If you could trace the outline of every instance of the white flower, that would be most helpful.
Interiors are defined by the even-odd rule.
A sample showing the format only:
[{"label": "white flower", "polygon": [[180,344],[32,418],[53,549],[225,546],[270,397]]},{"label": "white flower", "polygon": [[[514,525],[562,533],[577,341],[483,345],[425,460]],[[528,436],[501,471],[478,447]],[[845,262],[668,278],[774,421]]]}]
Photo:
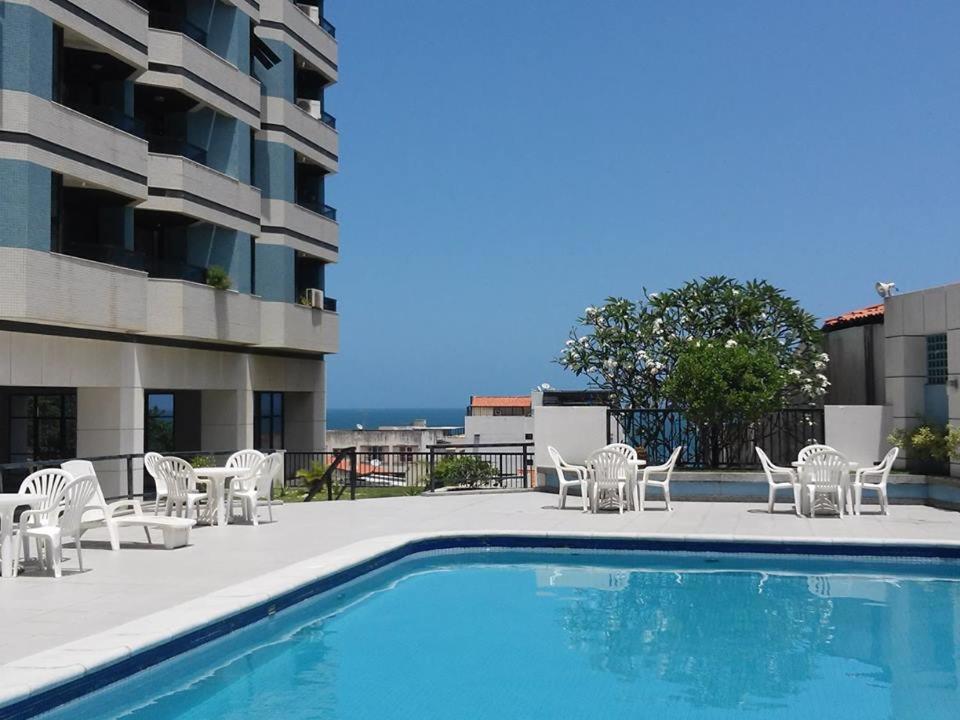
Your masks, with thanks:
[{"label": "white flower", "polygon": [[738,296],[740,293],[741,292],[737,289],[734,289],[733,288],[732,293],[734,296]]},{"label": "white flower", "polygon": [[725,346],[727,348],[732,348],[737,346],[738,345],[737,341],[733,339],[730,339],[726,341]]},{"label": "white flower", "polygon": [[651,300],[655,300],[659,297],[658,293],[654,292],[649,294],[648,297]]},{"label": "white flower", "polygon": [[584,310],[585,314],[587,317],[591,317],[596,314],[597,311],[595,307],[591,306],[589,306]]},{"label": "white flower", "polygon": [[798,369],[794,368],[790,369],[786,372],[791,375],[798,378],[802,376],[802,371]]},{"label": "white flower", "polygon": [[570,347],[574,345],[575,344],[573,339],[568,339],[565,344],[567,346],[565,347]]},{"label": "white flower", "polygon": [[582,346],[583,344],[584,346],[589,344],[589,340],[588,336],[584,336],[580,338],[580,342]]},{"label": "white flower", "polygon": [[821,353],[819,357],[822,362],[826,363],[830,361],[829,355],[825,353]]}]

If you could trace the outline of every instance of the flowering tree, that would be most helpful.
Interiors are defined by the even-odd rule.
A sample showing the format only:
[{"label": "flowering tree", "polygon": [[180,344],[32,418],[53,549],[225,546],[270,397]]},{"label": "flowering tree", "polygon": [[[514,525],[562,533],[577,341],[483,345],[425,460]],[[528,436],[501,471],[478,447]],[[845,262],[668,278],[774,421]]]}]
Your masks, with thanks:
[{"label": "flowering tree", "polygon": [[599,307],[588,307],[571,334],[557,362],[580,376],[585,376],[597,388],[609,391],[620,407],[659,408],[673,405],[679,398],[671,397],[667,382],[684,353],[700,343],[720,343],[770,355],[779,371],[776,399],[780,406],[795,402],[813,402],[824,394],[829,383],[824,373],[828,359],[820,350],[820,334],[814,317],[781,291],[765,281],[738,282],[728,277],[718,276],[689,281],[678,288],[659,293],[646,292],[639,302],[612,297]]}]

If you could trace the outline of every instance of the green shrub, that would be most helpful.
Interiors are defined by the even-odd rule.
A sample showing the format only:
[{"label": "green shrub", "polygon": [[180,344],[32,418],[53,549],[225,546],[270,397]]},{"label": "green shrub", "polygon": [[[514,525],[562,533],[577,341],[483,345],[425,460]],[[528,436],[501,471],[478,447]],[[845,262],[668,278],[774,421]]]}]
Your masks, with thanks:
[{"label": "green shrub", "polygon": [[229,290],[232,286],[232,281],[225,269],[217,265],[213,265],[206,269],[206,283],[213,288],[221,290]]},{"label": "green shrub", "polygon": [[477,487],[485,483],[493,482],[499,474],[494,466],[478,457],[470,455],[451,455],[445,457],[435,465],[433,477],[437,486],[460,486]]},{"label": "green shrub", "polygon": [[215,458],[207,455],[200,455],[192,457],[189,461],[190,465],[195,468],[203,468],[216,466]]}]

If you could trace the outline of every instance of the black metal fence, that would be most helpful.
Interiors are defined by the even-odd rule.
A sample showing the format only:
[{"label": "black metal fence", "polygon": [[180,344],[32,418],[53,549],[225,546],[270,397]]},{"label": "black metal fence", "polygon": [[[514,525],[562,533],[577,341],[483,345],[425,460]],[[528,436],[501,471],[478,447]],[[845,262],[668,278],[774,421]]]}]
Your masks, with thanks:
[{"label": "black metal fence", "polygon": [[394,452],[357,451],[353,448],[323,452],[309,451],[288,451],[285,455],[285,476],[288,486],[307,486],[320,479],[339,454],[345,455],[333,473],[332,480],[341,490],[346,486],[353,488],[406,488],[415,491],[434,490],[445,487],[508,488],[530,488],[533,471],[533,443],[517,443],[511,444],[431,445],[424,451]]},{"label": "black metal fence", "polygon": [[824,416],[822,408],[787,408],[767,415],[757,422],[748,424],[730,423],[704,428],[698,426],[687,419],[681,411],[656,408],[612,409],[608,412],[608,438],[610,442],[623,442],[632,446],[645,448],[650,463],[666,462],[675,447],[683,445],[680,464],[693,468],[754,468],[760,466],[754,448],[759,447],[766,452],[774,463],[786,465],[795,460],[800,449],[806,445],[824,442]]}]

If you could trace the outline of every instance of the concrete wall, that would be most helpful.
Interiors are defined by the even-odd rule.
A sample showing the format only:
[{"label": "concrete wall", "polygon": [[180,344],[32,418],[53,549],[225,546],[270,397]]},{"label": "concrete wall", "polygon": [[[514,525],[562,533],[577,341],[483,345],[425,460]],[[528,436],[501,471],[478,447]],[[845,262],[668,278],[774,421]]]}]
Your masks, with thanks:
[{"label": "concrete wall", "polygon": [[825,402],[836,405],[883,405],[885,401],[885,377],[884,326],[882,322],[826,332],[824,336],[824,350],[830,357],[826,375],[831,382]]},{"label": "concrete wall", "polygon": [[603,407],[579,407],[537,406],[534,410],[535,465],[539,476],[538,486],[543,485],[543,477],[548,478],[547,484],[556,484],[552,462],[547,451],[548,446],[554,446],[568,463],[582,464],[591,452],[607,445],[607,409]]},{"label": "concrete wall", "polygon": [[[469,443],[489,444],[500,443],[517,443],[530,442],[526,435],[534,433],[534,418],[523,416],[487,416],[467,415],[465,419],[464,442]],[[490,448],[494,453],[498,448]],[[502,448],[506,452],[511,448]]]},{"label": "concrete wall", "polygon": [[886,439],[891,430],[891,408],[873,405],[825,405],[824,410],[825,434],[825,442],[845,455],[848,459],[861,465],[870,465],[880,461],[891,447]]},{"label": "concrete wall", "polygon": [[[892,424],[896,427],[911,427],[932,410],[927,401],[926,337],[935,334],[946,333],[948,346],[948,384],[936,388],[938,395],[946,394],[947,418],[952,425],[960,425],[960,393],[957,386],[960,382],[960,283],[921,291],[896,295],[887,299],[885,304],[886,398],[892,409]],[[960,477],[960,464],[952,463],[951,474]]]}]

